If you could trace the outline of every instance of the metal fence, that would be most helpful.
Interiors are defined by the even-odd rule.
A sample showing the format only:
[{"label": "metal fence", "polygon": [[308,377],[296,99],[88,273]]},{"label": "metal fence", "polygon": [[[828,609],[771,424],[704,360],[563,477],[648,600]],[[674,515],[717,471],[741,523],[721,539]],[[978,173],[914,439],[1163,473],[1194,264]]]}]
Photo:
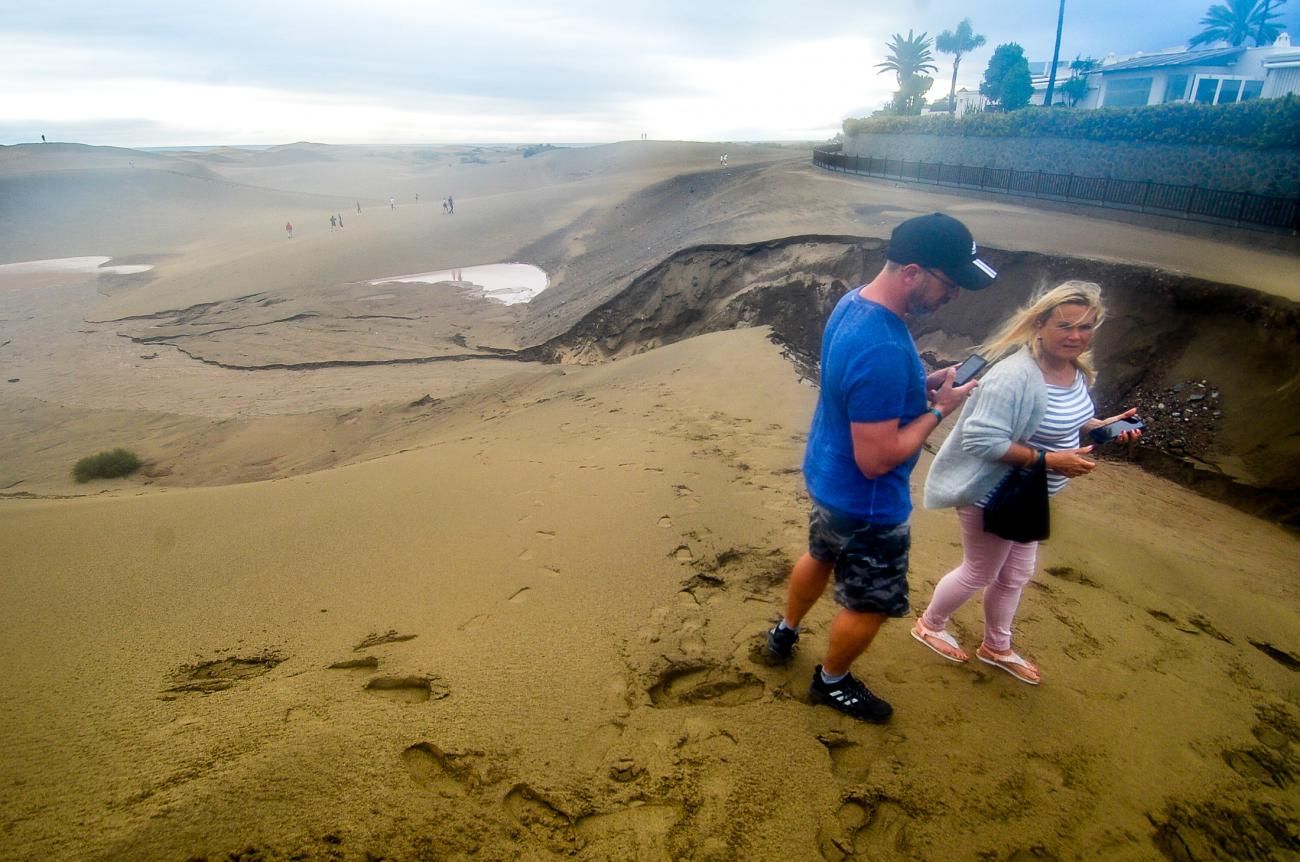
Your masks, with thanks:
[{"label": "metal fence", "polygon": [[1044,172],[855,156],[817,148],[813,154],[813,163],[830,170],[909,181],[967,188],[1127,210],[1170,215],[1201,221],[1286,230],[1295,233],[1300,227],[1300,199],[1278,197],[1155,182],[1092,177]]}]

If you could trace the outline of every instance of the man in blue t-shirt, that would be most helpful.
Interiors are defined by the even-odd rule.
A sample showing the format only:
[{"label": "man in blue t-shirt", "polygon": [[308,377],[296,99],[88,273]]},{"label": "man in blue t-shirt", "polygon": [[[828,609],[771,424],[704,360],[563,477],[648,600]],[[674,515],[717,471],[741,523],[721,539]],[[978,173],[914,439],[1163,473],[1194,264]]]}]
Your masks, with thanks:
[{"label": "man in blue t-shirt", "polygon": [[796,562],[791,576],[784,619],[767,633],[767,647],[772,656],[783,661],[792,658],[801,620],[823,593],[834,572],[836,601],[842,606],[832,622],[825,660],[814,671],[809,698],[859,719],[884,723],[893,709],[849,672],[852,663],[866,649],[886,619],[909,613],[907,574],[911,508],[909,478],[926,438],[947,415],[959,409],[976,383],[953,387],[951,367],[926,376],[903,316],[932,312],[956,296],[959,288],[978,290],[989,286],[997,274],[979,258],[970,231],[958,219],[936,213],[904,221],[892,233],[883,270],[869,283],[848,293],[836,306],[825,326],[821,356],[821,391],[809,436],[803,468],[812,505],[808,551]]}]

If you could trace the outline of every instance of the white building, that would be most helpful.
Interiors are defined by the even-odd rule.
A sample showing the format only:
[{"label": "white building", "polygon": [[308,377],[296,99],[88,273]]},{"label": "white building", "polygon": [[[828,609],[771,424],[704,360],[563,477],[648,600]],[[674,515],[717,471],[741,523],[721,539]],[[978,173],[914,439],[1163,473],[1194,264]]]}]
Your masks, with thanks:
[{"label": "white building", "polygon": [[[1273,45],[1258,48],[1222,47],[1195,50],[1179,49],[1121,57],[1109,56],[1088,77],[1089,91],[1077,106],[1083,108],[1153,105],[1171,102],[1190,101],[1206,104],[1224,104],[1260,98],[1276,98],[1300,91],[1300,49],[1293,48],[1288,34],[1282,33]],[[1032,76],[1035,88],[1033,103],[1043,105],[1047,78],[1045,63],[1039,75]],[[1058,64],[1054,102],[1062,101],[1060,87],[1069,77],[1069,63]]]}]

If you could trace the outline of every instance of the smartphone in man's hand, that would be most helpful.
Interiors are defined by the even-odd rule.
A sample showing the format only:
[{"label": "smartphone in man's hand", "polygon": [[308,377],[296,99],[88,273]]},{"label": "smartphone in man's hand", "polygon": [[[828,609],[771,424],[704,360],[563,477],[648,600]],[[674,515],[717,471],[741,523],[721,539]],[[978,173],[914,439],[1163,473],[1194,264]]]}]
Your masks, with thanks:
[{"label": "smartphone in man's hand", "polygon": [[954,388],[964,385],[971,380],[988,365],[988,361],[978,354],[972,354],[957,367],[952,384]]}]

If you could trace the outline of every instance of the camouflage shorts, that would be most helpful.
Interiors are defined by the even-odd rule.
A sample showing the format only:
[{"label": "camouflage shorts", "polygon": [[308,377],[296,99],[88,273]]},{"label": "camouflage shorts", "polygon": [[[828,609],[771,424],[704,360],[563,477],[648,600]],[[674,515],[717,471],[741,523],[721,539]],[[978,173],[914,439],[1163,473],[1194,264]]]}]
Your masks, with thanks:
[{"label": "camouflage shorts", "polygon": [[850,611],[880,613],[892,617],[905,617],[910,612],[907,576],[910,541],[910,524],[881,525],[842,515],[814,503],[810,514],[809,553],[816,559],[834,564],[836,601]]}]

